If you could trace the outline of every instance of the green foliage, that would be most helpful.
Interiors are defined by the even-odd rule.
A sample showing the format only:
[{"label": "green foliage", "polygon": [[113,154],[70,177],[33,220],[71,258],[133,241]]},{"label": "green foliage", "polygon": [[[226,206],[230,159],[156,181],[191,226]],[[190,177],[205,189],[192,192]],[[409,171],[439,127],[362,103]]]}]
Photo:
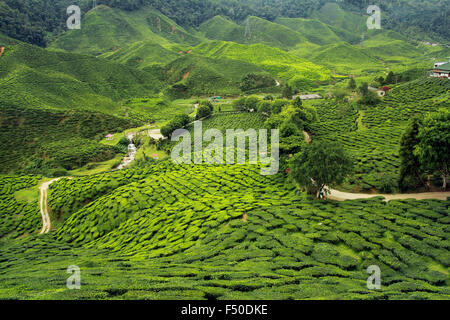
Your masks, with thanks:
[{"label": "green foliage", "polygon": [[[240,85],[243,77],[250,73],[256,73],[269,76],[261,67],[251,63],[236,59],[220,58],[212,58],[204,57],[193,54],[188,54],[172,62],[164,67],[165,80],[171,85],[167,91],[169,95],[175,98],[189,98],[193,96],[210,95],[229,95],[241,93]],[[197,53],[195,47],[193,53]]]},{"label": "green foliage", "polygon": [[161,128],[161,134],[166,137],[171,137],[172,134],[175,130],[184,128],[191,120],[188,115],[184,114],[180,115],[178,115],[174,117],[175,118],[168,123],[168,124]]},{"label": "green foliage", "polygon": [[275,86],[276,84],[275,80],[271,77],[266,75],[260,74],[262,75],[256,74],[251,73],[246,75],[245,75],[242,80],[240,85],[240,89],[243,91],[247,91],[251,90],[258,89]]},{"label": "green foliage", "polygon": [[212,113],[212,111],[210,107],[205,105],[202,105],[198,107],[196,115],[196,120],[197,120],[210,116]]},{"label": "green foliage", "polygon": [[447,109],[442,109],[437,113],[432,113],[426,116],[421,127],[419,128],[418,137],[417,135],[418,143],[414,153],[419,159],[422,166],[438,172],[442,175],[443,181],[443,189],[445,190],[447,186],[447,180],[450,174],[450,113]]},{"label": "green foliage", "polygon": [[[419,117],[414,117],[410,122],[403,135],[400,144],[400,148],[399,153],[401,162],[399,183],[400,187],[404,190],[411,186],[412,187],[417,187],[421,182],[423,185],[423,180],[422,176],[423,172],[419,159],[414,153],[415,149],[419,142],[418,137],[419,129],[422,125],[422,121]],[[411,183],[411,179],[413,179],[415,183]]]},{"label": "green foliage", "polygon": [[[72,179],[62,179],[52,185],[49,192],[49,203],[56,232],[46,236],[29,236],[0,246],[2,285],[0,297],[85,299],[185,299],[230,298],[279,299],[335,298],[348,299],[409,299],[419,296],[428,299],[446,298],[448,294],[448,266],[447,201],[394,201],[386,203],[378,199],[341,202],[317,202],[295,195],[280,176],[263,177],[255,166],[178,166],[165,162],[139,169],[134,169]],[[68,255],[76,258],[78,265],[83,268],[84,290],[61,290],[53,282],[41,281],[43,276],[57,279],[65,275]],[[381,292],[368,290],[366,286],[366,267],[373,264],[379,265],[383,275]],[[37,184],[22,177],[2,184],[0,204],[12,206],[4,197],[10,187],[19,184],[14,190]],[[36,223],[32,230],[40,229],[37,202],[32,214]],[[2,208],[1,222],[9,221]],[[47,266],[44,271],[35,264]],[[27,285],[18,287],[17,282]]]},{"label": "green foliage", "polygon": [[317,194],[317,198],[322,193],[327,186],[331,186],[341,184],[352,170],[353,166],[353,162],[344,151],[341,145],[334,142],[315,142],[310,145],[302,152],[296,155],[292,161],[291,165],[293,178],[302,186],[306,187],[312,192]]},{"label": "green foliage", "polygon": [[46,173],[47,169],[63,166],[67,168],[97,160],[101,161],[112,158],[115,152],[114,148],[106,147],[94,141],[98,137],[115,131],[119,127],[125,128],[136,127],[136,122],[104,114],[85,111],[57,111],[45,109],[29,109],[13,106],[3,105],[0,109],[2,121],[0,125],[0,139],[2,140],[0,158],[0,172],[7,172],[16,171],[27,167],[27,173]]}]

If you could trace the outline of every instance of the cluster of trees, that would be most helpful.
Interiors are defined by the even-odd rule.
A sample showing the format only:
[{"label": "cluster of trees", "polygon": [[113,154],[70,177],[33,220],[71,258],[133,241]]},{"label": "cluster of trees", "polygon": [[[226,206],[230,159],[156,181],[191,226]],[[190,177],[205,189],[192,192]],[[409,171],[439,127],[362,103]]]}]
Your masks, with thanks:
[{"label": "cluster of trees", "polygon": [[443,109],[438,112],[429,114],[423,119],[420,117],[414,117],[410,122],[401,140],[400,154],[401,162],[399,185],[403,190],[410,188],[416,188],[420,186],[424,186],[430,188],[431,184],[428,178],[437,173],[442,179],[442,188],[446,191],[450,174],[450,111]]},{"label": "cluster of trees", "polygon": [[171,137],[172,134],[175,130],[183,128],[188,124],[191,122],[191,118],[187,115],[185,114],[181,114],[183,115],[178,115],[173,118],[170,122],[161,128],[161,134],[165,137]]},{"label": "cluster of trees", "polygon": [[288,154],[297,152],[303,144],[305,139],[303,131],[311,131],[311,124],[318,120],[317,112],[315,108],[303,105],[302,101],[298,96],[295,100],[279,99],[274,100],[271,96],[261,99],[255,96],[249,96],[234,101],[233,104],[234,109],[240,111],[257,112],[266,118],[264,126],[268,129],[280,129],[280,152]]},{"label": "cluster of trees", "polygon": [[200,101],[198,108],[197,107],[196,117],[195,115],[196,120],[202,119],[208,117],[212,114],[214,109],[213,104],[209,101],[202,101],[201,103]]},{"label": "cluster of trees", "polygon": [[370,90],[368,84],[364,82],[364,84],[363,82],[359,88],[358,86],[358,93],[360,97],[358,101],[359,104],[365,105],[372,106],[376,105],[381,102],[376,92]]},{"label": "cluster of trees", "polygon": [[240,84],[240,88],[243,92],[247,91],[263,88],[271,87],[276,85],[276,81],[270,75],[258,74],[251,73],[244,76]]},{"label": "cluster of trees", "polygon": [[403,82],[407,82],[413,80],[417,78],[417,74],[422,75],[424,74],[424,70],[416,71],[418,70],[411,70],[411,72],[397,73],[397,74],[391,71],[388,74],[385,78],[381,76],[375,79],[373,86],[378,87],[396,84]]}]

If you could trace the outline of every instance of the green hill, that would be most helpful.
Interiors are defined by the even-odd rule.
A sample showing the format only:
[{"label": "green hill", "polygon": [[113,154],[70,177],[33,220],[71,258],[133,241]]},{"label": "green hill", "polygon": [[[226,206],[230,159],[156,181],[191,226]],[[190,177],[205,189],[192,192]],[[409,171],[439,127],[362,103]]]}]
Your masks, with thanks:
[{"label": "green hill", "polygon": [[169,45],[173,42],[187,44],[198,44],[200,41],[170,19],[148,7],[142,8],[136,11],[126,11],[110,8],[101,4],[95,9],[88,12],[82,19],[82,25],[80,30],[72,30],[64,34],[51,44],[51,48],[58,48],[73,52],[87,53],[96,55],[128,46],[138,41],[149,41],[163,45]]},{"label": "green hill", "polygon": [[416,60],[423,59],[424,54],[429,50],[424,46],[417,46],[411,43],[403,36],[393,31],[380,31],[375,33],[368,39],[361,43],[360,46],[367,54],[391,62],[396,62],[401,64],[405,64],[412,60]]},{"label": "green hill", "polygon": [[342,39],[332,31],[330,27],[324,23],[318,20],[313,19],[293,18],[278,18],[275,22],[282,25],[286,26],[302,34],[309,41],[316,44],[322,45],[326,45],[342,41]]},{"label": "green hill", "polygon": [[204,43],[194,48],[194,53],[214,58],[226,58],[250,62],[261,67],[275,76],[291,82],[294,87],[301,88],[313,87],[316,82],[328,82],[331,78],[331,72],[324,67],[315,64],[299,57],[294,54],[286,52],[280,49],[267,46],[262,44],[246,45],[229,42],[212,41],[214,42]]},{"label": "green hill", "polygon": [[311,61],[322,64],[338,72],[343,73],[359,72],[371,70],[380,70],[385,68],[379,60],[368,55],[369,51],[364,51],[345,42],[341,42],[339,43],[333,44],[323,47],[319,50],[315,51],[313,55],[310,57]]},{"label": "green hill", "polygon": [[163,86],[157,77],[147,72],[135,70],[125,66],[95,57],[59,51],[52,51],[23,43],[7,45],[0,59],[0,123],[2,144],[0,172],[21,169],[32,163],[38,163],[36,170],[42,167],[42,161],[52,168],[64,167],[72,168],[67,162],[73,160],[73,166],[82,165],[90,161],[99,161],[111,158],[116,153],[114,149],[106,149],[91,140],[106,132],[133,126],[151,118],[150,114],[135,115],[132,110],[128,113],[129,119],[121,119],[126,114],[121,105],[122,100],[132,97],[145,97],[160,90]]},{"label": "green hill", "polygon": [[164,47],[159,44],[148,41],[139,41],[129,46],[121,48],[115,51],[106,53],[100,56],[103,58],[126,65],[133,68],[142,69],[156,64],[159,65],[164,65],[178,58],[181,55],[175,50]]},{"label": "green hill", "polygon": [[348,32],[350,32],[356,35],[361,35],[367,31],[367,23],[366,25],[367,18],[362,15],[358,15],[344,10],[336,3],[331,2],[327,2],[317,11],[313,13],[313,17],[323,22],[336,28],[342,29]]},{"label": "green hill", "polygon": [[116,114],[120,112],[119,103],[121,99],[136,96],[144,96],[159,90],[162,86],[158,78],[150,73],[136,70],[99,58],[71,53],[51,51],[27,44],[22,43],[16,45],[8,46],[0,59],[0,103],[7,105],[15,105],[30,108],[79,109]]},{"label": "green hill", "polygon": [[164,72],[167,83],[173,84],[168,90],[169,95],[178,98],[202,95],[235,95],[241,93],[239,86],[241,81],[244,76],[250,73],[256,73],[260,74],[267,73],[263,68],[254,64],[248,62],[220,57],[218,58],[212,58],[204,57],[193,54],[188,54],[164,66]]},{"label": "green hill", "polygon": [[301,34],[291,29],[279,24],[275,23],[253,16],[248,17],[240,26],[231,21],[220,16],[216,16],[201,25],[199,29],[207,38],[215,40],[230,41],[247,44],[261,43],[269,46],[281,48],[292,48],[299,44],[307,41],[307,39]]}]

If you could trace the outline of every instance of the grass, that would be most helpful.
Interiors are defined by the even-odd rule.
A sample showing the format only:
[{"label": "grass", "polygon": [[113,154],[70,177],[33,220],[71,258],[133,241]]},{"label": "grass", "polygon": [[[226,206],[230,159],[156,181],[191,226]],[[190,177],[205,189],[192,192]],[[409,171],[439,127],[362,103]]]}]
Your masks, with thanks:
[{"label": "grass", "polygon": [[117,155],[113,158],[109,160],[101,162],[95,162],[89,163],[77,169],[68,171],[68,172],[70,176],[86,176],[93,175],[106,172],[112,170],[114,165],[122,161],[123,155],[119,154],[120,155]]}]

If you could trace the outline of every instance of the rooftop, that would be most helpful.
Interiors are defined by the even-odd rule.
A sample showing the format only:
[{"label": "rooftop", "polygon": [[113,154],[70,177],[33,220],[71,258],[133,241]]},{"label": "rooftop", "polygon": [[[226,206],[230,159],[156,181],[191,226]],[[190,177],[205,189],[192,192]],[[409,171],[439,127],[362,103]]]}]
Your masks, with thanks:
[{"label": "rooftop", "polygon": [[445,64],[444,64],[437,67],[432,70],[437,70],[450,71],[450,62]]}]

